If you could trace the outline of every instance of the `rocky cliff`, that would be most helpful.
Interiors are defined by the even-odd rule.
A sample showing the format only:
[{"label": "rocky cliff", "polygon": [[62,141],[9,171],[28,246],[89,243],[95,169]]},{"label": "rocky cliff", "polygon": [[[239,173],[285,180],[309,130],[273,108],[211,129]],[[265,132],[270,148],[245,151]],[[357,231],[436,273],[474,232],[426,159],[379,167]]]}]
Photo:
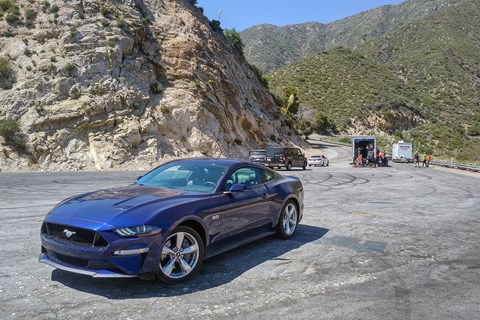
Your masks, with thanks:
[{"label": "rocky cliff", "polygon": [[257,148],[280,141],[305,147],[305,143],[286,127],[270,94],[261,84],[242,56],[228,43],[222,32],[212,30],[201,10],[185,0],[70,0],[51,2],[39,2],[4,0],[14,6],[4,7],[0,27],[0,57],[11,73],[10,82],[0,90],[0,119],[13,119],[19,122],[21,131],[16,135],[26,143],[23,148],[17,148],[0,137],[0,165],[3,170],[19,170],[27,168],[39,170],[66,170],[124,168],[147,169],[167,159],[186,156],[245,157],[251,148]]}]

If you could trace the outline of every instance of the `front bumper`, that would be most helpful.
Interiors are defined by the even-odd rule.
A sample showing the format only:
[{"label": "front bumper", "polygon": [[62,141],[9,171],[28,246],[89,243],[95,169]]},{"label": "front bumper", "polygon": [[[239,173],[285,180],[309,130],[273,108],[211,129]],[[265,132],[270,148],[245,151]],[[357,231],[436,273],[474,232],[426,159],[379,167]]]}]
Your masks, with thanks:
[{"label": "front bumper", "polygon": [[101,234],[108,240],[108,244],[102,248],[79,246],[55,241],[42,234],[41,239],[42,244],[39,262],[44,263],[56,268],[70,272],[86,275],[98,278],[123,278],[136,277],[145,274],[153,273],[158,271],[161,250],[160,244],[164,240],[161,234],[154,235],[147,237],[141,237],[123,238],[106,232]]},{"label": "front bumper", "polygon": [[286,164],[284,163],[266,162],[268,163],[265,163],[265,165],[271,168],[278,167],[286,167]]},{"label": "front bumper", "polygon": [[119,273],[114,272],[109,270],[93,270],[85,269],[77,267],[72,267],[62,264],[56,262],[50,259],[48,253],[41,253],[39,257],[39,262],[47,264],[55,268],[74,273],[86,275],[97,278],[126,278],[137,277],[137,275],[130,275]]}]

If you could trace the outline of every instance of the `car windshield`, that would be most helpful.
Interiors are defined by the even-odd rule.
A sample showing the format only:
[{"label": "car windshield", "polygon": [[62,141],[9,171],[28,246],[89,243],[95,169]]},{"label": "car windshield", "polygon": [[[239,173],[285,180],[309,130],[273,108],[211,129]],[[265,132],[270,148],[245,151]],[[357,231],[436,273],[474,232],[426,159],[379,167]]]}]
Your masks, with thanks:
[{"label": "car windshield", "polygon": [[318,156],[314,155],[310,157],[313,159],[320,159],[321,157],[322,156]]},{"label": "car windshield", "polygon": [[267,149],[266,150],[266,155],[269,157],[271,157],[283,155],[284,151],[284,149],[282,148],[269,148]]},{"label": "car windshield", "polygon": [[264,151],[251,151],[250,154],[252,156],[264,156],[266,152]]},{"label": "car windshield", "polygon": [[172,161],[153,170],[137,180],[137,185],[162,188],[168,188],[192,192],[205,193],[213,193],[217,188],[218,184],[222,179],[228,168],[208,161]]}]

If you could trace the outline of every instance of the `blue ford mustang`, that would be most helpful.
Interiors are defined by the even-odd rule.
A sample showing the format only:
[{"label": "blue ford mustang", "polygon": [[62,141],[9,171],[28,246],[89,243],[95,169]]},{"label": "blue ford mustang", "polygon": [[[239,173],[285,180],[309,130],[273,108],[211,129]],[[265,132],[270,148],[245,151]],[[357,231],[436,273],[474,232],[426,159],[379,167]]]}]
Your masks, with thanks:
[{"label": "blue ford mustang", "polygon": [[199,269],[204,259],[270,234],[276,234],[279,238],[288,239],[293,236],[302,217],[303,207],[303,186],[296,177],[286,177],[266,167],[243,161],[224,159],[184,159],[169,162],[154,169],[138,179],[133,185],[88,193],[72,197],[58,204],[46,217],[41,228],[41,252],[39,261],[63,270],[95,277],[156,277],[165,283],[174,284],[190,279]]}]

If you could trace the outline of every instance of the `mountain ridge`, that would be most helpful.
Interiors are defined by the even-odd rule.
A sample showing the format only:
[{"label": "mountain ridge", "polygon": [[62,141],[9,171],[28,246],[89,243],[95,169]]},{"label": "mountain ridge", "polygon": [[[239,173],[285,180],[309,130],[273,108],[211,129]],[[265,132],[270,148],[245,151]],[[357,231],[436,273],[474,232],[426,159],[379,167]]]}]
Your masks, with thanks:
[{"label": "mountain ridge", "polygon": [[[280,67],[325,50],[337,46],[343,46],[351,49],[355,49],[369,41],[382,36],[392,30],[424,17],[447,6],[453,5],[462,0],[409,0],[397,5],[388,5],[359,13],[349,17],[326,24],[318,22],[311,22],[272,28],[270,24],[266,29],[264,24],[251,27],[240,33],[245,46],[245,55],[248,61],[268,73]],[[276,39],[274,43],[262,41],[267,37]],[[302,40],[309,34],[308,41]],[[315,25],[316,30],[312,30],[312,25]]]},{"label": "mountain ridge", "polygon": [[[439,10],[423,19],[414,21],[401,28],[372,41],[354,50],[343,48],[330,49],[306,59],[275,71],[267,76],[273,91],[279,93],[284,87],[291,86],[298,88],[300,103],[331,116],[343,133],[356,134],[379,134],[387,145],[396,140],[412,141],[419,150],[432,152],[445,158],[471,162],[480,161],[480,94],[480,22],[477,18],[480,14],[480,8],[477,0],[462,0],[455,5]],[[397,106],[403,106],[400,113]]]}]

